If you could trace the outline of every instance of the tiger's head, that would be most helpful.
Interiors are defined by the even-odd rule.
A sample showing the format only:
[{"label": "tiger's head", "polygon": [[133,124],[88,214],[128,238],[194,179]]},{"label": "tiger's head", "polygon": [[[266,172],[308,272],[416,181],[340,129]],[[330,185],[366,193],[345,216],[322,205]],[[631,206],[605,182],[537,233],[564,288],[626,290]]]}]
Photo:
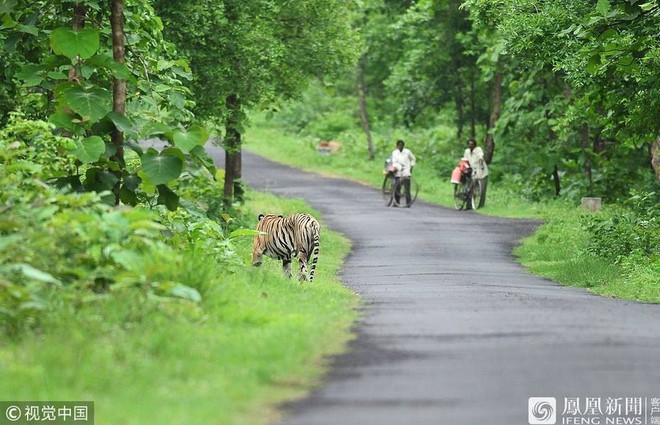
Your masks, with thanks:
[{"label": "tiger's head", "polygon": [[264,251],[266,250],[266,246],[267,242],[268,232],[267,232],[269,223],[278,218],[282,218],[282,215],[269,215],[259,214],[258,219],[257,230],[265,233],[263,233],[255,236],[253,240],[253,245],[252,262],[253,266],[259,266],[262,264]]}]

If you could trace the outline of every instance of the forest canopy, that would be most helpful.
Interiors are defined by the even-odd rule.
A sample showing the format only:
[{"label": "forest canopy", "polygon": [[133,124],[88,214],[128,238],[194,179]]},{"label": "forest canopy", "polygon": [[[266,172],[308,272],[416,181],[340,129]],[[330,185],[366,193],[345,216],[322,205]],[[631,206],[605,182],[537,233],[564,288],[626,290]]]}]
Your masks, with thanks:
[{"label": "forest canopy", "polygon": [[[654,190],[660,173],[660,47],[660,8],[657,0],[563,0],[548,2],[533,0],[398,1],[386,0],[190,1],[148,0],[115,1],[7,0],[0,5],[3,72],[0,76],[0,124],[7,124],[12,111],[30,119],[48,120],[55,128],[55,133],[71,139],[86,176],[61,176],[60,182],[79,190],[112,191],[115,203],[137,204],[157,192],[157,203],[177,207],[176,179],[190,162],[209,168],[209,161],[201,147],[214,132],[228,152],[223,200],[229,207],[240,193],[242,135],[253,111],[281,109],[282,102],[310,96],[309,83],[317,79],[333,97],[347,99],[333,107],[334,129],[351,120],[364,129],[369,158],[374,156],[370,130],[382,127],[427,130],[431,139],[424,142],[430,158],[444,166],[449,160],[432,154],[447,144],[463,144],[466,137],[476,137],[494,166],[494,179],[520,188],[532,198],[596,195],[612,200],[626,196],[630,188]],[[165,151],[144,150],[137,141],[154,137],[165,139],[172,145]],[[319,99],[313,99],[299,118],[314,116]],[[434,129],[447,125],[455,128],[453,141]],[[126,168],[124,152],[138,159],[136,168]],[[298,130],[311,123],[298,122]]]}]

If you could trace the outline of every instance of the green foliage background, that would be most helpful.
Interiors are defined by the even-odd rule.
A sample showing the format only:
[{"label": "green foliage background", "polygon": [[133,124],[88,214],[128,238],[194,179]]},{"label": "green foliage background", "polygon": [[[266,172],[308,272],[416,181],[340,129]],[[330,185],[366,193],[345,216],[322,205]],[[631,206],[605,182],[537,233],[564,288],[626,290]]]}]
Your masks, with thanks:
[{"label": "green foliage background", "polygon": [[[590,195],[603,197],[607,203],[626,199],[631,189],[658,192],[659,185],[651,166],[650,146],[660,135],[660,95],[657,34],[660,9],[657,1],[619,0],[545,2],[504,0],[495,2],[487,0],[398,2],[374,0],[361,2],[354,19],[363,39],[361,66],[366,80],[368,121],[376,144],[394,144],[393,134],[410,135],[409,144],[436,168],[444,170],[456,163],[468,137],[472,136],[485,148],[488,133],[495,140],[491,182],[523,194],[532,202],[557,196],[555,183],[559,184],[559,196],[574,200]],[[276,122],[313,141],[335,139],[357,155],[367,158],[367,140],[361,129],[355,90],[355,73],[351,73],[338,80],[328,92],[313,86],[298,103],[287,103],[274,114]],[[490,123],[495,109],[495,76],[501,77],[500,112],[494,123]]]}]

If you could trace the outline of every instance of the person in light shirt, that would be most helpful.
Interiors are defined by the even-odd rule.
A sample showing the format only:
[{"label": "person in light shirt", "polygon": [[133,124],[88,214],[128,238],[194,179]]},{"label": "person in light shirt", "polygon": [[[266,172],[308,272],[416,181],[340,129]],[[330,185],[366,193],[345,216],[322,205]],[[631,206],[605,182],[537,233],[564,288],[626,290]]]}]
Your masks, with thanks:
[{"label": "person in light shirt", "polygon": [[[403,140],[398,140],[396,146],[397,148],[391,153],[392,164],[396,169],[395,178],[397,182],[403,178],[402,182],[405,189],[406,201],[406,207],[410,207],[411,202],[410,185],[410,178],[412,174],[413,167],[415,166],[416,160],[412,152],[408,149],[404,148],[405,144]],[[401,194],[400,191],[400,186],[397,185],[397,190],[394,195],[396,204],[399,204]]]},{"label": "person in light shirt", "polygon": [[478,208],[482,208],[485,204],[488,179],[488,167],[484,158],[483,150],[479,147],[474,139],[470,138],[467,143],[467,148],[462,156],[467,159],[473,171],[473,178],[481,181],[481,196]]}]

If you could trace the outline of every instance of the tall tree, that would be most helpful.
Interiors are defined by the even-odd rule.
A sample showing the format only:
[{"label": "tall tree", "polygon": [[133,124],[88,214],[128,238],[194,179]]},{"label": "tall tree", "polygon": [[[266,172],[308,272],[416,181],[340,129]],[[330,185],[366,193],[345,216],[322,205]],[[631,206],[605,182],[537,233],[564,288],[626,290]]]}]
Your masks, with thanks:
[{"label": "tall tree", "polygon": [[[124,27],[124,4],[123,0],[111,0],[111,20],[112,44],[113,58],[116,64],[125,65],[125,47],[124,40],[125,36]],[[113,76],[113,112],[121,116],[125,115],[126,109],[127,87],[126,79],[117,76]],[[116,163],[120,164],[122,168],[125,167],[124,156],[124,134],[118,126],[113,123],[113,129],[111,133],[111,139],[114,146],[115,152],[113,159]],[[121,187],[118,178],[118,182],[113,189],[115,196],[115,203],[120,204],[120,191]]]},{"label": "tall tree", "polygon": [[156,7],[164,20],[166,33],[190,59],[196,78],[191,86],[195,94],[197,105],[195,111],[198,116],[212,120],[224,128],[227,165],[225,176],[224,196],[227,207],[231,205],[236,187],[232,182],[241,175],[241,134],[247,123],[247,110],[282,99],[287,99],[298,95],[311,79],[336,74],[352,64],[356,58],[355,35],[347,18],[349,2],[342,0],[296,0],[280,3],[264,0],[217,0],[208,2],[163,0],[156,0]]},{"label": "tall tree", "polygon": [[503,76],[501,72],[496,72],[492,82],[492,106],[485,142],[484,159],[489,164],[491,163],[495,149],[494,131],[501,114],[502,104],[502,84]]},{"label": "tall tree", "polygon": [[367,141],[369,156],[369,160],[374,160],[374,146],[370,126],[369,117],[367,109],[367,89],[365,77],[364,62],[365,60],[364,55],[359,61],[357,69],[357,74],[355,86],[358,100],[359,112],[361,122]]},{"label": "tall tree", "polygon": [[[205,143],[204,131],[186,131],[181,124],[191,118],[185,103],[186,89],[182,86],[180,78],[190,78],[186,61],[173,59],[173,46],[162,39],[160,22],[147,0],[134,0],[127,7],[122,0],[112,0],[101,6],[97,0],[68,1],[64,0],[41,0],[31,1],[13,0],[0,5],[0,21],[12,24],[1,27],[0,38],[7,45],[8,40],[25,43],[30,55],[1,54],[10,60],[10,73],[22,84],[14,90],[25,97],[41,101],[23,104],[36,117],[49,119],[60,133],[72,139],[72,150],[85,174],[62,177],[57,183],[81,190],[113,193],[108,202],[136,205],[142,199],[151,199],[172,209],[178,206],[178,198],[168,184],[178,178],[186,161],[205,160],[196,145]],[[161,152],[150,149],[145,153],[137,141],[154,135],[165,136],[173,146]],[[128,169],[123,158],[124,148],[130,148],[140,159],[139,164]]]},{"label": "tall tree", "polygon": [[[556,194],[560,173],[574,181],[571,186],[582,193],[594,192],[616,196],[625,194],[630,181],[642,182],[647,180],[631,162],[635,156],[648,158],[647,146],[660,132],[658,120],[648,120],[650,116],[660,113],[658,98],[660,94],[657,71],[657,22],[660,12],[656,1],[644,3],[633,0],[602,0],[591,2],[564,0],[549,2],[503,0],[496,2],[484,0],[467,0],[464,5],[477,28],[488,32],[490,40],[502,46],[501,52],[506,64],[503,73],[505,85],[510,91],[508,98],[504,98],[501,115],[493,131],[501,139],[518,144],[522,141],[537,148],[534,153],[523,156],[520,171],[530,176],[529,182],[546,180],[548,175],[554,176]],[[520,152],[519,146],[499,145],[507,152]],[[488,44],[484,43],[483,51],[487,54]]]},{"label": "tall tree", "polygon": [[399,105],[399,121],[408,126],[431,126],[441,110],[454,110],[457,138],[462,140],[465,126],[470,125],[470,135],[476,134],[477,128],[487,116],[487,85],[480,79],[477,64],[480,46],[467,11],[461,8],[461,2],[456,0],[446,1],[422,0],[400,13],[390,30],[397,33],[396,40],[401,46],[396,57],[391,60],[391,72],[386,81],[389,97]]}]

